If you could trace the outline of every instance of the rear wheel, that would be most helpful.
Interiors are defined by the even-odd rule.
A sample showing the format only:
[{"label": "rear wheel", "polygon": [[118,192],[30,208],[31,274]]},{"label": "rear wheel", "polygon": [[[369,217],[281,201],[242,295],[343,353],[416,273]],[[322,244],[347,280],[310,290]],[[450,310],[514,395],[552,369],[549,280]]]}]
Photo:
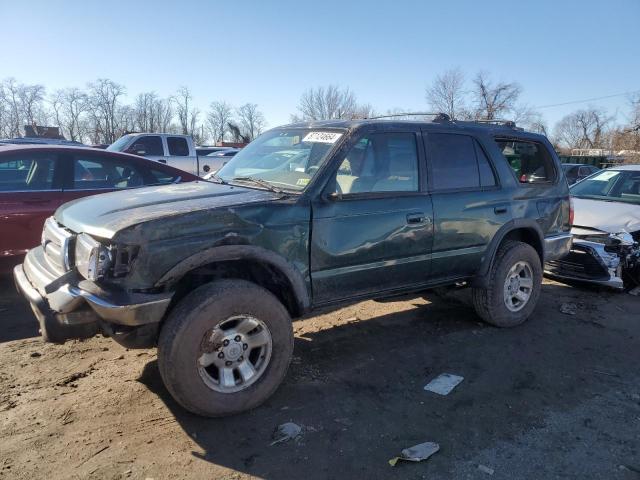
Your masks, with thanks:
[{"label": "rear wheel", "polygon": [[503,327],[509,327],[518,325],[526,321],[534,310],[541,291],[542,271],[540,259],[535,249],[526,243],[514,241],[508,241],[501,245],[497,253],[489,275],[486,288],[474,288],[472,294],[475,310],[484,321],[493,325]]},{"label": "rear wheel", "polygon": [[285,376],[293,351],[293,334],[290,316],[285,308],[273,294],[259,286],[243,280],[224,280],[201,286],[182,300],[171,313],[160,334],[158,349],[158,360],[160,372],[166,387],[179,404],[191,412],[206,416],[223,416],[238,413],[258,406],[275,391]]}]

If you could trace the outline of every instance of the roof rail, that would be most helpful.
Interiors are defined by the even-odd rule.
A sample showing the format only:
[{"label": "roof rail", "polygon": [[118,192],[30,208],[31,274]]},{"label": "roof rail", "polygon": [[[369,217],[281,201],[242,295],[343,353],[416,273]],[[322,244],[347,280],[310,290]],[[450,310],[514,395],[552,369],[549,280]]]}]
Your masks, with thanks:
[{"label": "roof rail", "polygon": [[471,122],[488,124],[501,125],[512,128],[516,128],[516,122],[512,120],[504,120],[498,119],[488,120],[480,119],[478,120],[471,120],[473,121]]},{"label": "roof rail", "polygon": [[447,122],[451,121],[450,117],[446,114],[441,112],[408,112],[406,113],[398,113],[394,114],[382,115],[371,117],[365,119],[379,119],[399,117],[410,116],[434,116],[433,122]]}]

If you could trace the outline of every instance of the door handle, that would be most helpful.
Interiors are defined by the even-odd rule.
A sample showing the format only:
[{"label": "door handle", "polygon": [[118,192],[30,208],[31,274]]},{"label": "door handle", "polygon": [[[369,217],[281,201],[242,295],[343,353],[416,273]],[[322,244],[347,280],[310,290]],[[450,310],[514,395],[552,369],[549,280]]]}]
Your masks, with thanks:
[{"label": "door handle", "polygon": [[410,224],[419,224],[424,223],[428,220],[425,216],[424,213],[420,212],[420,213],[411,214],[407,214],[406,219],[407,223]]},{"label": "door handle", "polygon": [[495,207],[494,209],[494,213],[497,214],[502,214],[507,213],[507,207]]},{"label": "door handle", "polygon": [[164,159],[159,159],[158,162],[165,164],[168,162]]}]

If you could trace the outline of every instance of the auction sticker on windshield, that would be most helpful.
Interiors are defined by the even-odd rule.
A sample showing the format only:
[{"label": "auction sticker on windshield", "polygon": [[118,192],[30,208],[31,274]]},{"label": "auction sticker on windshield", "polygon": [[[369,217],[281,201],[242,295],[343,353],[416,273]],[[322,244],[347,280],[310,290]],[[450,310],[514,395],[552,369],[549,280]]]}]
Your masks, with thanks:
[{"label": "auction sticker on windshield", "polygon": [[309,133],[303,138],[303,142],[312,142],[334,144],[342,135],[343,133],[314,131]]}]

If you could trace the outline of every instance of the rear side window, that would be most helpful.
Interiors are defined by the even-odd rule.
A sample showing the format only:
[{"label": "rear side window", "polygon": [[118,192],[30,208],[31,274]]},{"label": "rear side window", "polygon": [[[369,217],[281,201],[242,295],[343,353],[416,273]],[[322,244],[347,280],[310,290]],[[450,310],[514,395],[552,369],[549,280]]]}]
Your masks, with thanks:
[{"label": "rear side window", "polygon": [[181,177],[178,175],[174,175],[165,171],[154,169],[149,170],[153,184],[163,184],[176,183],[180,181]]},{"label": "rear side window", "polygon": [[514,171],[520,183],[545,183],[555,181],[555,172],[552,159],[546,148],[541,144],[536,142],[515,140],[499,139],[495,140],[503,155]]},{"label": "rear side window", "polygon": [[464,189],[496,186],[495,176],[489,160],[481,147],[472,137],[466,135],[450,134],[428,134],[429,160],[432,168],[433,186],[436,190]]},{"label": "rear side window", "polygon": [[85,156],[77,155],[74,159],[74,190],[113,189],[119,189],[137,187],[144,185],[144,180],[140,170],[136,167],[110,158],[102,158],[95,156]]},{"label": "rear side window", "polygon": [[167,137],[167,143],[170,156],[189,156],[189,149],[188,144],[185,138],[179,137]]}]

